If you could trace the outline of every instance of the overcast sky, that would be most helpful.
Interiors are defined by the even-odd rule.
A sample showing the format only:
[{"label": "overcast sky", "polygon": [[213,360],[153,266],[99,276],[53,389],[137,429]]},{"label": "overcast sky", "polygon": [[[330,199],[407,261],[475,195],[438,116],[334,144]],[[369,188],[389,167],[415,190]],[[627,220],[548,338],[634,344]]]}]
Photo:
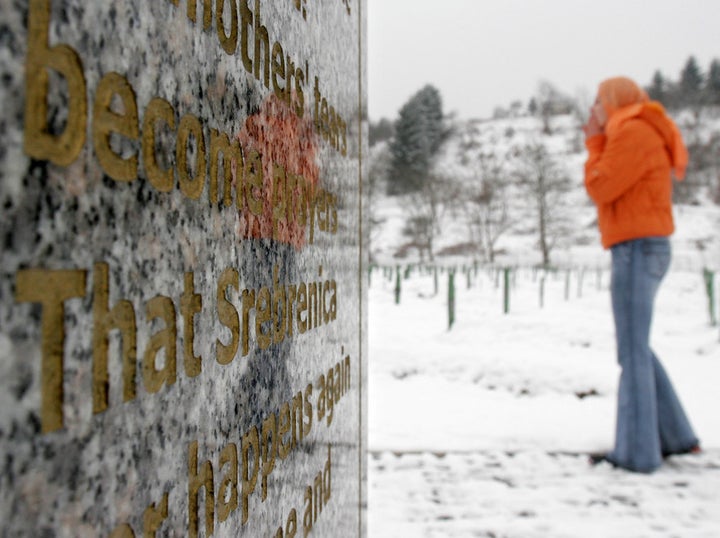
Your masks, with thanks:
[{"label": "overcast sky", "polygon": [[720,58],[720,0],[368,0],[369,112],[371,119],[396,118],[399,108],[422,86],[430,82],[440,90],[446,113],[455,111],[460,118],[489,117],[496,105],[506,106],[515,98],[527,103],[542,78],[549,81],[572,97],[583,91],[593,97],[598,83],[609,76],[624,75],[632,77],[641,85],[648,85],[656,69],[676,80],[689,55],[694,55],[704,73],[713,58]]}]

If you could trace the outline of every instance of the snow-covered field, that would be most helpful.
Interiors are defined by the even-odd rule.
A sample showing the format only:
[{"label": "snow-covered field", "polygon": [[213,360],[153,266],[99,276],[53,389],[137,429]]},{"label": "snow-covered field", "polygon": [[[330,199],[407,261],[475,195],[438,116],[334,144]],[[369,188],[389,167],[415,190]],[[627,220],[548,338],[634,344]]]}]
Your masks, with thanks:
[{"label": "snow-covered field", "polygon": [[[720,526],[720,326],[711,327],[702,273],[703,266],[720,272],[720,208],[699,192],[695,204],[675,206],[676,231],[673,237],[673,265],[658,295],[653,332],[653,348],[667,369],[701,441],[703,454],[670,458],[653,475],[637,475],[602,465],[590,467],[586,453],[610,450],[614,439],[615,399],[618,375],[609,291],[609,254],[601,249],[593,208],[583,188],[584,148],[578,142],[576,120],[569,116],[554,119],[552,136],[541,135],[537,117],[480,122],[458,122],[435,167],[457,184],[480,180],[472,164],[475,153],[494,152],[510,182],[514,148],[541,140],[570,178],[573,186],[556,208],[572,224],[558,240],[550,258],[560,271],[545,276],[544,305],[540,307],[540,283],[544,274],[523,268],[513,275],[509,314],[503,314],[502,278],[485,270],[473,275],[469,289],[465,273],[456,274],[456,324],[447,330],[447,272],[440,275],[439,293],[435,296],[433,277],[418,270],[402,281],[401,304],[394,304],[395,275],[374,270],[369,291],[369,486],[368,535],[372,538],[429,537],[586,538],[719,538]],[[403,233],[411,199],[379,195],[372,201],[374,225],[370,237],[372,260],[387,267],[420,261]],[[497,242],[497,263],[529,267],[540,262],[532,213],[523,210],[527,196],[515,191],[509,201],[514,225]],[[439,267],[468,264],[469,252],[454,248],[471,240],[461,211],[443,211],[434,247]],[[706,135],[720,132],[720,117],[707,117]],[[370,158],[380,158],[384,149],[379,145]],[[714,283],[720,296],[720,273]],[[566,289],[567,268],[573,269]]]},{"label": "snow-covered field", "polygon": [[503,314],[502,280],[483,270],[473,276],[470,289],[464,274],[456,274],[456,323],[447,330],[447,274],[440,274],[439,294],[433,295],[433,277],[416,271],[404,280],[400,305],[394,304],[394,283],[377,270],[372,275],[369,293],[369,489],[368,532],[369,537],[623,537],[720,537],[720,327],[710,327],[703,277],[697,270],[686,271],[676,265],[666,278],[658,296],[652,346],[668,370],[702,443],[704,454],[671,458],[653,475],[635,475],[604,465],[589,467],[585,453],[610,449],[613,439],[616,385],[619,372],[615,359],[607,273],[585,272],[580,286],[579,272],[572,272],[567,300],[565,272],[546,275],[543,308],[539,304],[540,273],[520,269],[514,277],[509,314]]}]

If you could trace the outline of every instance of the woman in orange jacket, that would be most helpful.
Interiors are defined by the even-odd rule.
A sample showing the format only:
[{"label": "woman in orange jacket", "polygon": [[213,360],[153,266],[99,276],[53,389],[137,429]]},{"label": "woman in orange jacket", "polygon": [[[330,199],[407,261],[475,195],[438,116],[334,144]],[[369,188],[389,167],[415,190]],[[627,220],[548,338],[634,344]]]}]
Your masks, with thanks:
[{"label": "woman in orange jacket", "polygon": [[611,298],[615,325],[618,361],[621,367],[618,393],[615,447],[610,453],[590,457],[593,463],[607,461],[615,466],[638,472],[652,472],[661,465],[663,457],[699,451],[699,444],[670,380],[648,343],[656,291],[669,266],[671,255],[669,237],[674,231],[672,208],[672,178],[683,179],[687,163],[687,152],[678,129],[660,103],[649,100],[647,94],[630,79],[616,76],[601,83],[587,124],[583,127],[589,154],[585,167],[585,184],[587,192],[597,207],[599,227],[603,246],[611,250],[612,260]]}]

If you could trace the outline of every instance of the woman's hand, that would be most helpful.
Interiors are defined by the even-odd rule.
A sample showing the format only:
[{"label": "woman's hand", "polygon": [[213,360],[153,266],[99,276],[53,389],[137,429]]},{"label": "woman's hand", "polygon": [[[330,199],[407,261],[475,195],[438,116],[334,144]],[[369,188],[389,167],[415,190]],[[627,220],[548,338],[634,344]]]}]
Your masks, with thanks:
[{"label": "woman's hand", "polygon": [[598,96],[590,109],[590,112],[588,122],[582,127],[587,139],[593,136],[604,133],[605,124],[607,123],[607,113]]},{"label": "woman's hand", "polygon": [[581,127],[585,135],[586,139],[599,134],[602,134],[604,131],[599,122],[594,112],[592,109],[587,123]]}]

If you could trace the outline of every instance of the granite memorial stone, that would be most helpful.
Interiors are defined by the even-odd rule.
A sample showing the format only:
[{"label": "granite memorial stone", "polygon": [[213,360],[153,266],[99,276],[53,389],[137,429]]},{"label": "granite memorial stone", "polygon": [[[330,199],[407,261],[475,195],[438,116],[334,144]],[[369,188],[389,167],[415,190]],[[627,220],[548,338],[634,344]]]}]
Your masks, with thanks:
[{"label": "granite memorial stone", "polygon": [[0,244],[0,537],[87,537],[220,536],[237,537],[364,536],[366,416],[365,255],[363,244],[362,154],[365,137],[365,3],[360,0],[0,0]]}]

